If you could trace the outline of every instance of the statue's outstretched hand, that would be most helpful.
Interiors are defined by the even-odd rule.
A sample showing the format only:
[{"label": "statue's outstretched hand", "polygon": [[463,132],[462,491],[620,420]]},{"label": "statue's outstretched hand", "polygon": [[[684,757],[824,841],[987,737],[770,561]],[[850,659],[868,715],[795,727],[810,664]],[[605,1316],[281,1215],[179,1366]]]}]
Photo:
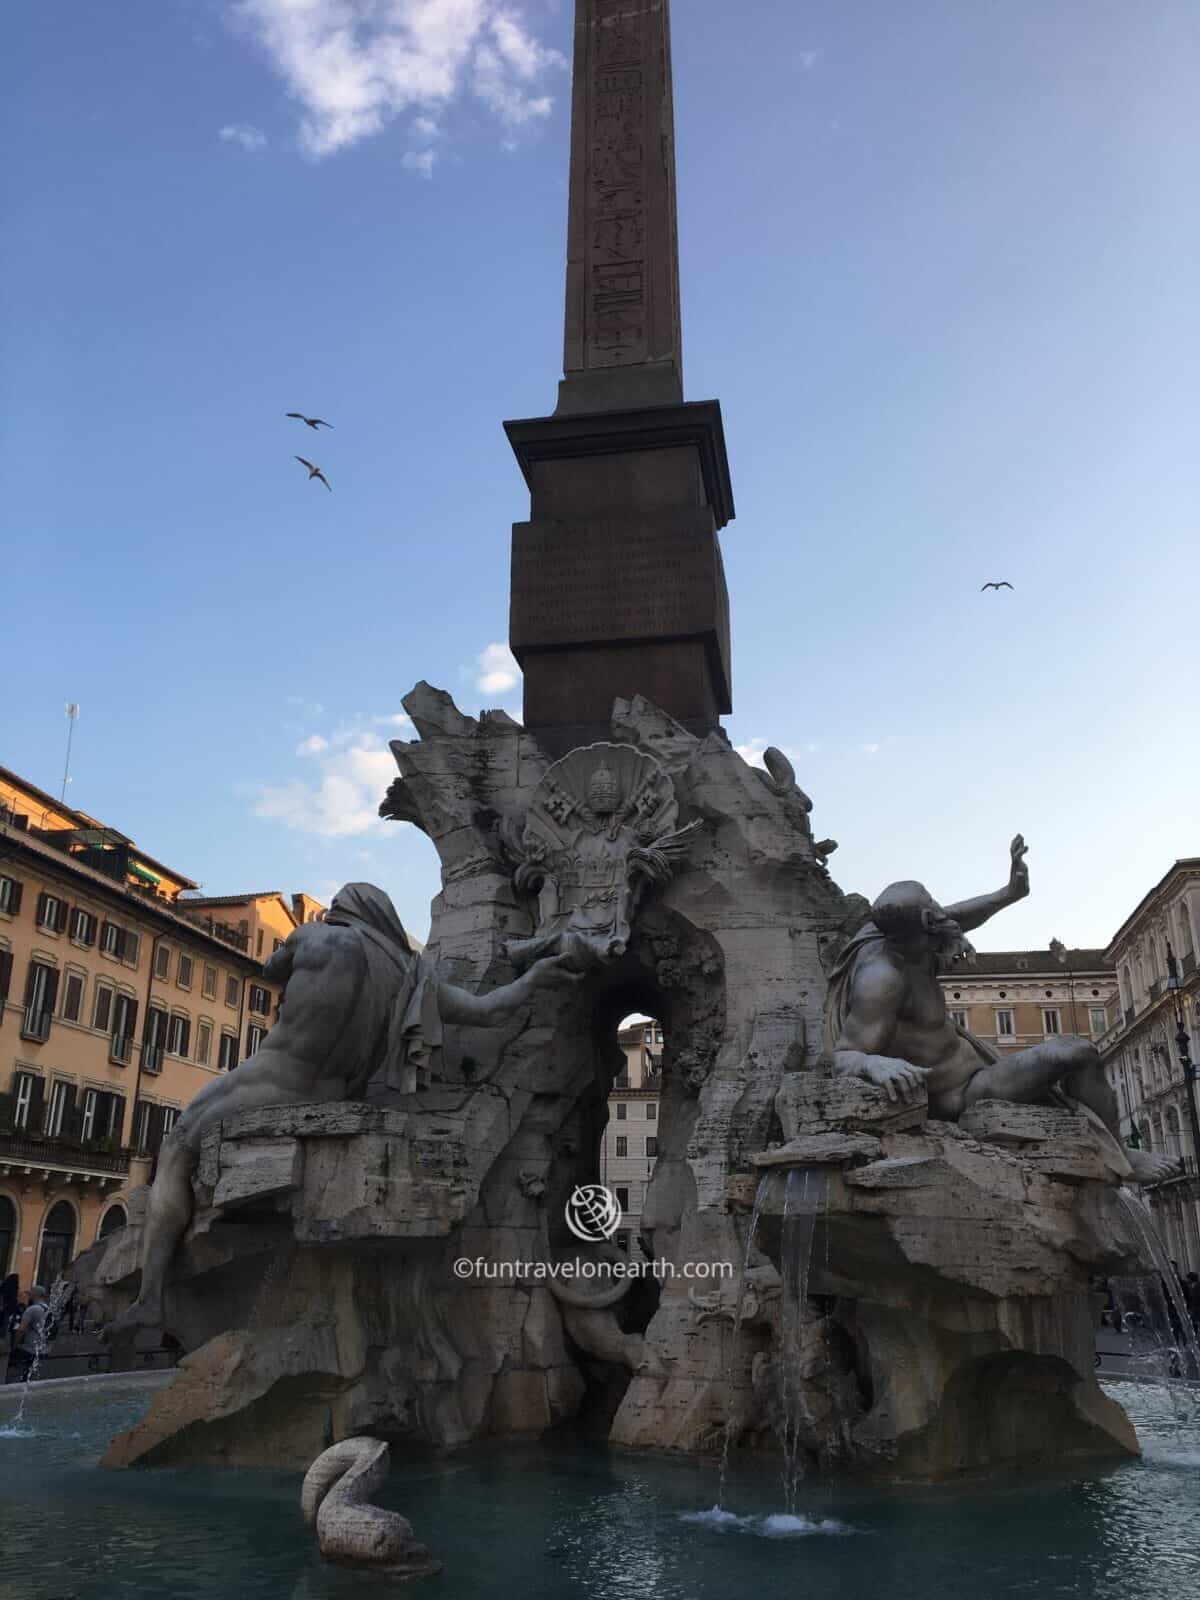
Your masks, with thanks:
[{"label": "statue's outstretched hand", "polygon": [[570,955],[558,955],[543,958],[537,961],[529,968],[528,976],[533,986],[537,988],[578,983],[586,975],[570,965],[571,959]]},{"label": "statue's outstretched hand", "polygon": [[1010,873],[1009,886],[1010,894],[1015,898],[1022,898],[1028,895],[1030,888],[1028,868],[1024,859],[1027,853],[1027,846],[1022,835],[1018,833],[1013,839],[1010,845]]},{"label": "statue's outstretched hand", "polygon": [[862,1072],[866,1080],[884,1088],[890,1100],[898,1102],[915,1099],[923,1092],[926,1079],[932,1069],[921,1067],[898,1058],[882,1056],[865,1056]]}]

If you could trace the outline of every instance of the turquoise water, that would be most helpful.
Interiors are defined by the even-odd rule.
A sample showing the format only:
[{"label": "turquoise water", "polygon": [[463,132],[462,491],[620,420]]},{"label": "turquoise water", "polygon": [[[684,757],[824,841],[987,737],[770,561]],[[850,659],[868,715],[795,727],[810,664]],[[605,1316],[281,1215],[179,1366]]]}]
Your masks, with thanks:
[{"label": "turquoise water", "polygon": [[[731,1475],[725,1519],[707,1516],[715,1490],[714,1468],[576,1449],[508,1447],[395,1470],[386,1502],[407,1515],[446,1570],[403,1591],[458,1600],[720,1600],[743,1595],[761,1600],[828,1594],[852,1600],[995,1600],[999,1597],[1085,1597],[1089,1600],[1191,1600],[1200,1594],[1200,1425],[1178,1422],[1160,1391],[1121,1384],[1110,1390],[1134,1416],[1145,1450],[1144,1460],[1074,1477],[1011,1478],[982,1487],[917,1491],[837,1490],[801,1485],[797,1517],[783,1518],[780,1480],[767,1470]],[[237,1596],[292,1600],[338,1600],[393,1589],[386,1580],[324,1566],[299,1516],[296,1473],[184,1470],[109,1472],[96,1465],[105,1442],[144,1411],[149,1391],[129,1385],[32,1390],[19,1436],[14,1434],[12,1390],[0,1394],[0,1600],[214,1600]]]}]

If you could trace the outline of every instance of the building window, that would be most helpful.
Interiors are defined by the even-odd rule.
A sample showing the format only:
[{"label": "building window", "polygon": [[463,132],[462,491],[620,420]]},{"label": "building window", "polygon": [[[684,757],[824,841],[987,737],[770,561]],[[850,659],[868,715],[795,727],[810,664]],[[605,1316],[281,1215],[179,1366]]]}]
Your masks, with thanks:
[{"label": "building window", "polygon": [[951,1009],[948,1014],[951,1022],[956,1027],[965,1031],[967,1027],[967,1014],[966,1009]]},{"label": "building window", "polygon": [[203,997],[209,999],[216,998],[217,972],[215,967],[205,963],[203,970],[202,987]]},{"label": "building window", "polygon": [[136,1026],[138,1002],[129,995],[122,992],[116,995],[112,1010],[112,1037],[110,1049],[110,1060],[123,1065],[130,1059]]},{"label": "building window", "polygon": [[66,902],[55,896],[44,892],[39,896],[36,919],[36,925],[41,930],[60,934],[66,929],[68,908]]},{"label": "building window", "polygon": [[59,976],[57,970],[42,963],[31,962],[26,985],[25,1006],[21,1032],[25,1037],[40,1041],[48,1038],[51,1019],[55,1009]]},{"label": "building window", "polygon": [[266,1037],[267,1030],[255,1024],[250,1024],[247,1030],[247,1058],[258,1051]]},{"label": "building window", "polygon": [[15,1129],[22,1131],[29,1131],[35,1126],[34,1109],[41,1097],[43,1090],[42,1081],[31,1073],[17,1073],[13,1080],[14,1106],[13,1120]]},{"label": "building window", "polygon": [[226,977],[225,994],[225,1002],[227,1006],[235,1007],[239,1004],[241,991],[240,979],[231,975]]},{"label": "building window", "polygon": [[657,1102],[651,1100],[646,1103],[646,1116],[647,1120],[657,1120]]},{"label": "building window", "polygon": [[98,1101],[98,1092],[93,1089],[87,1089],[84,1096],[81,1130],[81,1138],[86,1142],[92,1140],[95,1136],[95,1126]]},{"label": "building window", "polygon": [[630,1192],[628,1187],[622,1187],[618,1186],[615,1190],[615,1194],[622,1213],[628,1212],[630,1202],[629,1198]]},{"label": "building window", "polygon": [[181,1014],[172,1014],[167,1024],[166,1049],[169,1054],[186,1059],[189,1053],[190,1043],[190,1020]]},{"label": "building window", "polygon": [[163,1109],[162,1122],[162,1132],[164,1137],[170,1133],[178,1120],[180,1114],[178,1108],[167,1107]]},{"label": "building window", "polygon": [[212,1028],[210,1023],[202,1021],[198,1025],[197,1033],[196,1062],[202,1065],[208,1066],[211,1049]]},{"label": "building window", "polygon": [[256,954],[257,958],[261,959],[264,946],[264,933],[262,929],[258,929],[256,937]]},{"label": "building window", "polygon": [[280,939],[276,938],[273,941],[273,945],[272,952],[273,954],[282,948],[284,941]]},{"label": "building window", "polygon": [[166,982],[169,977],[171,951],[168,946],[160,944],[155,950],[154,965],[154,975],[156,980],[160,982]]},{"label": "building window", "polygon": [[138,934],[132,931],[127,930],[123,932],[121,956],[122,961],[129,965],[136,966],[138,961],[140,946],[140,938]]},{"label": "building window", "polygon": [[271,998],[270,991],[261,986],[251,984],[249,991],[249,1010],[253,1013],[265,1016],[270,1015],[271,1005]]},{"label": "building window", "polygon": [[94,1004],[93,1027],[100,1031],[107,1032],[109,1028],[114,992],[112,988],[104,984],[97,984],[95,991]]},{"label": "building window", "polygon": [[648,1136],[645,1140],[645,1153],[647,1157],[656,1157],[658,1152],[657,1149],[657,1136]]},{"label": "building window", "polygon": [[222,1071],[232,1071],[238,1064],[238,1041],[236,1035],[223,1032],[221,1038],[218,1065]]},{"label": "building window", "polygon": [[74,1087],[65,1081],[57,1080],[52,1085],[45,1130],[48,1137],[57,1138],[63,1134],[74,1100]]},{"label": "building window", "polygon": [[1048,1037],[1061,1034],[1061,1016],[1058,1008],[1042,1008],[1043,1033]]},{"label": "building window", "polygon": [[616,1157],[621,1158],[626,1157],[628,1153],[628,1140],[626,1136],[617,1136],[615,1142],[615,1153]]},{"label": "building window", "polygon": [[82,1013],[85,978],[81,973],[69,972],[65,982],[62,1015],[66,1021],[79,1022]]},{"label": "building window", "polygon": [[180,951],[178,958],[177,971],[177,983],[180,988],[191,989],[193,974],[193,958]]},{"label": "building window", "polygon": [[0,913],[10,916],[16,916],[19,911],[22,892],[22,885],[18,881],[6,876],[0,876]]},{"label": "building window", "polygon": [[98,930],[98,921],[96,917],[80,907],[75,907],[72,913],[70,931],[70,936],[73,942],[84,947],[90,947],[95,943]]},{"label": "building window", "polygon": [[1011,1009],[997,1009],[995,1013],[995,1020],[996,1036],[1001,1037],[1014,1037],[1014,1030],[1013,1013]]},{"label": "building window", "polygon": [[627,1104],[624,1102],[617,1102],[615,1108],[617,1120],[627,1120]]},{"label": "building window", "polygon": [[1098,1037],[1106,1031],[1107,1025],[1106,1010],[1102,1007],[1091,1007],[1089,1011],[1089,1023],[1090,1031],[1093,1037]]}]

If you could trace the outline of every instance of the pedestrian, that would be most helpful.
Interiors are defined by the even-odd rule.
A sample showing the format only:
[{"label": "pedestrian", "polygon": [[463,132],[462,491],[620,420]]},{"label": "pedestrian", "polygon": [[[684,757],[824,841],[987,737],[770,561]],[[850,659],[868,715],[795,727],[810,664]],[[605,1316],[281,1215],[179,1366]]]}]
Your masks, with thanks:
[{"label": "pedestrian", "polygon": [[0,1284],[0,1326],[7,1337],[13,1317],[20,1311],[19,1279],[17,1273],[9,1273]]},{"label": "pedestrian", "polygon": [[14,1334],[11,1361],[17,1364],[19,1381],[26,1382],[46,1349],[46,1321],[49,1309],[47,1292],[42,1285],[33,1285],[30,1291],[30,1299]]}]

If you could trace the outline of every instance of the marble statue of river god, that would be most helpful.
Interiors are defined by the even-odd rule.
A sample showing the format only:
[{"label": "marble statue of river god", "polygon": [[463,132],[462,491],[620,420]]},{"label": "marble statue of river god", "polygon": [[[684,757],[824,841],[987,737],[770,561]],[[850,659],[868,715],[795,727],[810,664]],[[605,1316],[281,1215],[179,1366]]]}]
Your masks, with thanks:
[{"label": "marble statue of river god", "polygon": [[[885,888],[871,907],[871,921],[862,926],[840,955],[830,978],[826,1017],[827,1042],[836,1074],[859,1077],[884,1088],[892,1099],[909,1100],[926,1088],[931,1117],[955,1122],[968,1107],[983,1098],[1038,1103],[1057,1090],[1087,1110],[1120,1145],[1117,1102],[1094,1045],[1083,1038],[1059,1035],[1027,1048],[1002,1055],[950,1019],[938,975],[948,963],[974,961],[974,950],[964,935],[1030,893],[1025,841],[1018,833],[1010,847],[1010,876],[1004,889],[943,908],[918,881],[900,881]],[[1121,1146],[1136,1180],[1153,1183],[1175,1170],[1168,1158]]]},{"label": "marble statue of river god", "polygon": [[140,1328],[162,1325],[164,1282],[177,1246],[192,1217],[192,1180],[205,1130],[236,1113],[265,1107],[357,1099],[375,1074],[383,1069],[390,1086],[408,1093],[427,1080],[440,1048],[442,1022],[487,1027],[506,1021],[542,987],[579,981],[564,955],[540,959],[515,981],[480,997],[440,979],[435,961],[415,952],[387,894],[373,885],[352,882],[338,891],[323,919],[298,926],[264,966],[266,977],[285,986],[278,1021],[253,1057],[200,1091],[162,1144],[147,1209],[140,1291],[135,1304],[109,1327],[109,1337],[120,1340]]}]

